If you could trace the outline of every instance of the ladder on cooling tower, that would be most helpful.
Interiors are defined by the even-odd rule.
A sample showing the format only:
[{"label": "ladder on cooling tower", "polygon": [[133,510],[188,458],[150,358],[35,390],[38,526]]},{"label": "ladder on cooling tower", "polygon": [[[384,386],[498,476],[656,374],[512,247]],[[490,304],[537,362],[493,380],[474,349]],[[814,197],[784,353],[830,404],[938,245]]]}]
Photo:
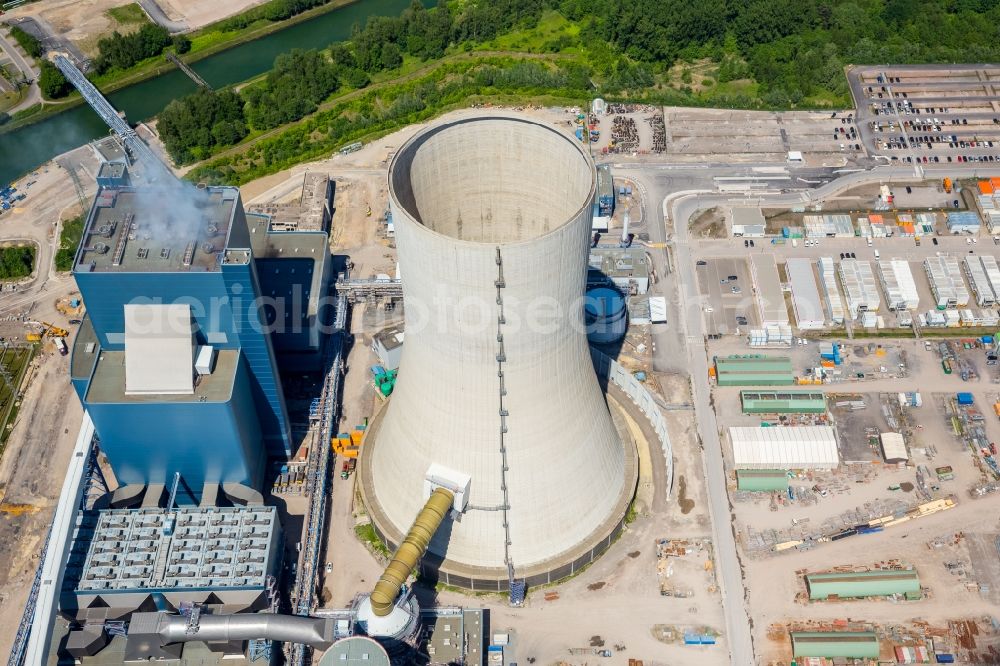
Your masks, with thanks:
[{"label": "ladder on cooling tower", "polygon": [[505,404],[506,388],[504,372],[504,364],[507,360],[505,350],[503,329],[506,324],[503,296],[503,291],[506,286],[503,271],[503,260],[500,247],[496,246],[497,279],[493,282],[496,289],[496,302],[498,307],[497,326],[497,335],[498,351],[496,357],[498,369],[499,416],[500,420],[499,436],[501,459],[502,520],[505,535],[504,542],[504,557],[508,572],[509,594],[509,604],[520,607],[524,600],[525,585],[523,580],[516,580],[513,563],[510,553],[511,542],[509,524],[509,510],[510,506],[507,480],[508,462],[505,436],[508,430],[506,420],[509,414]]}]

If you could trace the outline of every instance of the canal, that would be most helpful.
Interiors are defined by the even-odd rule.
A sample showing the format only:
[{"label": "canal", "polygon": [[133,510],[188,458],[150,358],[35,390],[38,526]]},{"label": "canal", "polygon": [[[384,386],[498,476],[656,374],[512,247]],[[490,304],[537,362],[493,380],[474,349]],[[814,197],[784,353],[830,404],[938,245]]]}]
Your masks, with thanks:
[{"label": "canal", "polygon": [[[296,48],[304,49],[321,48],[350,37],[352,26],[357,23],[363,26],[369,16],[397,16],[410,5],[410,0],[362,0],[211,56],[193,64],[192,68],[212,86],[216,88],[248,80],[269,70],[276,56]],[[108,133],[108,128],[88,106],[84,104],[36,123],[0,135],[0,185],[9,182],[58,155]],[[109,101],[133,123],[149,119],[159,113],[170,101],[195,91],[196,85],[179,70],[174,69],[164,74],[117,91],[109,96]]]}]

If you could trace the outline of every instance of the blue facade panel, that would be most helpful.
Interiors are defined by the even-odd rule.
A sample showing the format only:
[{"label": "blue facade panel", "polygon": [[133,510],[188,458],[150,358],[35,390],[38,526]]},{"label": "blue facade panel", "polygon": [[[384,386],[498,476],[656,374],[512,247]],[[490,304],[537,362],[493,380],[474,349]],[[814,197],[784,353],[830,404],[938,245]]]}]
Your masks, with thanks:
[{"label": "blue facade panel", "polygon": [[106,454],[118,481],[123,484],[169,483],[174,473],[179,472],[184,482],[193,493],[200,494],[204,482],[239,483],[258,488],[263,476],[264,456],[247,367],[238,363],[232,395],[224,402],[160,402],[86,403],[100,438],[102,451]]},{"label": "blue facade panel", "polygon": [[253,263],[223,265],[222,273],[231,299],[235,328],[238,332],[242,351],[250,368],[254,380],[252,389],[265,442],[271,455],[289,457],[292,453],[292,443],[286,404],[280,382],[275,355],[270,335],[264,333],[264,325],[259,301],[252,296],[261,293]]},{"label": "blue facade panel", "polygon": [[233,325],[234,318],[225,283],[220,272],[156,273],[76,272],[75,277],[102,348],[112,351],[124,350],[124,305],[134,303],[190,304],[196,325],[198,344],[212,344],[221,349],[230,349],[239,347],[239,340]]}]

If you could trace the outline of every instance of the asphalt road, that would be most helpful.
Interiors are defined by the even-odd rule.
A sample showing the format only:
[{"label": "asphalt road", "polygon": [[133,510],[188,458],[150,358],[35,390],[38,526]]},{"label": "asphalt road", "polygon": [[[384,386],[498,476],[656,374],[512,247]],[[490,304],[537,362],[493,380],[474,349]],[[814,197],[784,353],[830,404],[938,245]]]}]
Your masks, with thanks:
[{"label": "asphalt road", "polygon": [[0,32],[0,47],[10,58],[13,63],[26,78],[33,81],[29,88],[29,92],[25,99],[15,106],[8,110],[9,114],[42,102],[38,86],[34,81],[37,79],[38,73],[25,59],[19,52],[14,41]]},{"label": "asphalt road", "polygon": [[184,22],[172,21],[165,13],[155,0],[137,0],[140,6],[153,22],[165,28],[172,34],[182,32],[188,29],[188,25]]}]

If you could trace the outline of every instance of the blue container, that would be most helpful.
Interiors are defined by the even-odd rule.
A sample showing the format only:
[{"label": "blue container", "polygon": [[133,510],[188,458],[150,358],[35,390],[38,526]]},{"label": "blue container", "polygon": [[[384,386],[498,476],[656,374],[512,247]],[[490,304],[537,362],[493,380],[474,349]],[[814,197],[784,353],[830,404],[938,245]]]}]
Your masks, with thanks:
[{"label": "blue container", "polygon": [[985,344],[992,344],[994,340],[992,336],[988,335],[986,335],[981,337],[981,342]]},{"label": "blue container", "polygon": [[946,653],[936,654],[935,657],[936,663],[955,663],[955,659],[954,655]]},{"label": "blue container", "polygon": [[957,394],[957,401],[959,405],[970,405],[974,404],[974,397],[972,393],[966,392],[962,392]]}]

